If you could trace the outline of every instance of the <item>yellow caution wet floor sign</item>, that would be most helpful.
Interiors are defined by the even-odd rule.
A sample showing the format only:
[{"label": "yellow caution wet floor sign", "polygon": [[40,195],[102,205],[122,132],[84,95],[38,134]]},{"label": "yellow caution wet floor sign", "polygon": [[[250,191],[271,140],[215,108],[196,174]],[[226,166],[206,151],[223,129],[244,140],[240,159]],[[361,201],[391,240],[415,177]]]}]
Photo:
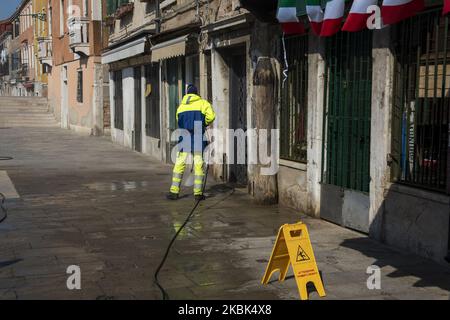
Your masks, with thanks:
[{"label": "yellow caution wet floor sign", "polygon": [[276,271],[280,271],[279,281],[284,281],[290,264],[292,264],[294,274],[299,291],[301,300],[308,300],[307,284],[312,281],[320,297],[325,297],[325,292],[315,259],[307,228],[305,224],[300,222],[295,224],[285,224],[280,229],[264,276],[262,280],[262,284],[267,284],[272,276]]}]

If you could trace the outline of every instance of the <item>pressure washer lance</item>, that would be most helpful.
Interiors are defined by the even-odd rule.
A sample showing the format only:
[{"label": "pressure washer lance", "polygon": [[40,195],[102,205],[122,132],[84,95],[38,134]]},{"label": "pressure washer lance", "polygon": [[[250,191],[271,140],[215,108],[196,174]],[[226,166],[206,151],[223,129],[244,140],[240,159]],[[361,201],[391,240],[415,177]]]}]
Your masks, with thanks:
[{"label": "pressure washer lance", "polygon": [[[164,265],[166,261],[172,247],[177,238],[182,231],[188,223],[194,214],[200,203],[202,199],[196,201],[194,206],[188,215],[186,219],[174,236],[171,240],[166,250],[163,258],[156,271],[154,275],[154,282],[158,287],[161,291],[163,300],[170,300],[169,296],[163,287],[159,282],[158,277],[159,273]],[[204,179],[202,187],[202,194],[204,194],[205,189],[208,176],[209,168],[209,162],[211,154],[211,148],[209,148],[209,152],[204,162],[206,166]],[[207,140],[210,144],[210,139],[208,131],[206,131]]]}]

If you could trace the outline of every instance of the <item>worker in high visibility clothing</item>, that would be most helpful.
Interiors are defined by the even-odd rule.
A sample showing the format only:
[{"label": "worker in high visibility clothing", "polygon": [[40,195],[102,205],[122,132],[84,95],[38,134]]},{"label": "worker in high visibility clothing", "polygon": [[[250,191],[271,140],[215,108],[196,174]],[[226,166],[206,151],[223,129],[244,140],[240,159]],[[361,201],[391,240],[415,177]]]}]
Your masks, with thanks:
[{"label": "worker in high visibility clothing", "polygon": [[[203,189],[204,176],[203,165],[203,152],[206,146],[203,140],[203,136],[207,127],[215,121],[215,113],[210,103],[199,96],[198,90],[194,84],[187,87],[187,92],[176,112],[176,118],[179,129],[184,129],[189,132],[191,141],[183,144],[181,148],[178,152],[176,162],[173,171],[172,184],[167,198],[171,200],[177,200],[179,196],[181,183],[186,166],[186,163],[189,153],[193,153],[194,171],[195,178],[194,181],[194,196],[196,201],[204,200]],[[201,128],[201,135],[195,132],[199,124]],[[184,147],[188,144],[188,148]]]}]

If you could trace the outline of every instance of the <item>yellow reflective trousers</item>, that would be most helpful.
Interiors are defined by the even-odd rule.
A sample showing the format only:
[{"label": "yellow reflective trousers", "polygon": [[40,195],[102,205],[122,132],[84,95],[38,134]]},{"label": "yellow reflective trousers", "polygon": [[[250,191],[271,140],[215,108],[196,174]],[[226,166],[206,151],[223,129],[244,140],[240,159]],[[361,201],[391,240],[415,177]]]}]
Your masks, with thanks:
[{"label": "yellow reflective trousers", "polygon": [[[188,152],[178,152],[176,162],[173,171],[172,184],[170,189],[170,193],[179,194],[182,180],[185,169],[188,156]],[[195,177],[194,182],[194,195],[203,195],[203,183],[204,177],[203,164],[203,160],[202,153],[194,153],[194,173]]]}]

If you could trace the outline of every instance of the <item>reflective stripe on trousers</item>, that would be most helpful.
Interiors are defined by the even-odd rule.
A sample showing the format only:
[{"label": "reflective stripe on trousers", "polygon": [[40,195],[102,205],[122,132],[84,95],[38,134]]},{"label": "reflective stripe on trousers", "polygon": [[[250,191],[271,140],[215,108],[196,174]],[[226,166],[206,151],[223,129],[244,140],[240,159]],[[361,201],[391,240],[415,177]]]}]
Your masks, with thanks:
[{"label": "reflective stripe on trousers", "polygon": [[[186,163],[188,155],[188,152],[178,152],[176,162],[173,170],[172,185],[170,189],[171,193],[179,194],[183,175],[186,167]],[[203,183],[204,178],[203,165],[203,159],[201,153],[194,153],[194,172],[195,176],[194,185],[194,195],[202,195]]]}]

